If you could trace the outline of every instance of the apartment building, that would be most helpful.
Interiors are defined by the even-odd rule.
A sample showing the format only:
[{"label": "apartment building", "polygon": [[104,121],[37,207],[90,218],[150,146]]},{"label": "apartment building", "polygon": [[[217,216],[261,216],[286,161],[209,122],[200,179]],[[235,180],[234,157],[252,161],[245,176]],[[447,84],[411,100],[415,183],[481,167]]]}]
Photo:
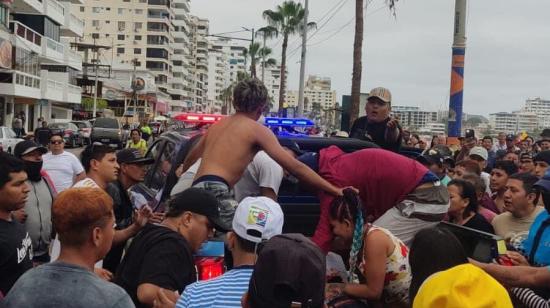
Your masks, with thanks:
[{"label": "apartment building", "polygon": [[247,66],[246,51],[246,47],[242,46],[240,42],[233,41],[228,39],[217,39],[211,41],[212,45],[212,49],[219,50],[225,54],[228,65],[225,73],[226,75],[225,79],[229,81],[229,83],[233,83],[237,81],[238,72],[247,72],[248,70]]},{"label": "apartment building", "polygon": [[190,49],[190,70],[189,74],[194,77],[193,83],[191,85],[193,106],[192,107],[194,111],[205,111],[207,108],[207,102],[208,98],[207,94],[208,88],[208,58],[209,42],[207,38],[209,31],[209,21],[195,16],[190,16]]},{"label": "apartment building", "polygon": [[[181,89],[176,80],[182,80],[187,73],[183,68],[185,64],[181,56],[174,57],[177,46],[178,53],[185,54],[181,43],[186,41],[187,31],[185,27],[185,17],[189,10],[189,0],[172,1],[168,0],[124,0],[120,1],[94,0],[73,7],[85,22],[84,36],[79,42],[109,47],[99,54],[98,61],[104,65],[110,65],[115,69],[126,69],[131,71],[145,69],[154,74],[157,95],[148,101],[152,110],[181,110],[186,95]],[[174,71],[174,59],[180,60],[177,67]],[[180,20],[173,22],[176,15]],[[175,104],[172,100],[173,94],[175,99]],[[179,45],[175,42],[177,37]]]},{"label": "apartment building", "polygon": [[[264,84],[267,88],[270,99],[272,105],[271,110],[273,113],[278,111],[280,84],[280,72],[281,68],[279,64],[275,66],[266,66],[265,69],[264,80]],[[261,72],[261,65],[259,65],[256,72]],[[287,81],[285,78],[285,85]]]},{"label": "apartment building", "polygon": [[[81,100],[81,90],[76,85],[76,75],[82,68],[82,59],[77,53],[71,50],[68,39],[82,36],[83,30],[83,22],[69,11],[70,3],[66,1],[48,0],[39,1],[31,0],[17,0],[0,2],[0,67],[4,68],[0,74],[0,125],[10,126],[15,114],[23,113],[25,117],[25,130],[32,131],[37,125],[37,119],[43,116],[46,120],[55,119],[71,119],[73,106],[79,104]],[[71,0],[77,3],[81,0]]]},{"label": "apartment building", "polygon": [[208,86],[207,97],[208,95],[207,104],[207,112],[212,113],[220,113],[224,103],[224,99],[222,98],[222,94],[225,89],[229,87],[229,81],[225,79],[225,72],[228,68],[228,63],[226,55],[221,50],[213,49],[211,42],[208,55]]},{"label": "apartment building", "polygon": [[425,127],[430,123],[434,123],[437,122],[438,116],[437,112],[426,111],[422,110],[418,107],[414,106],[392,106],[392,111],[394,115],[398,117],[402,126],[410,129],[414,130]]},{"label": "apartment building", "polygon": [[174,28],[173,37],[174,35],[174,45],[173,43],[174,53],[172,56],[173,76],[170,93],[173,106],[171,111],[181,111],[185,110],[192,105],[194,94],[192,87],[194,84],[194,78],[190,73],[189,57],[191,53],[190,48],[191,25],[190,16],[190,0],[173,0],[173,10],[174,14],[172,21]]},{"label": "apartment building", "polygon": [[[322,110],[334,109],[336,105],[336,91],[330,89],[331,80],[327,77],[309,76],[304,91],[304,112],[310,112],[317,106]],[[290,107],[298,107],[299,92],[297,91],[288,90],[285,94],[285,103]]]},{"label": "apartment building", "polygon": [[538,126],[538,117],[536,113],[529,112],[523,111],[517,111],[510,113],[506,112],[502,112],[490,114],[489,122],[491,126],[495,131],[509,133],[532,132],[536,130]]}]

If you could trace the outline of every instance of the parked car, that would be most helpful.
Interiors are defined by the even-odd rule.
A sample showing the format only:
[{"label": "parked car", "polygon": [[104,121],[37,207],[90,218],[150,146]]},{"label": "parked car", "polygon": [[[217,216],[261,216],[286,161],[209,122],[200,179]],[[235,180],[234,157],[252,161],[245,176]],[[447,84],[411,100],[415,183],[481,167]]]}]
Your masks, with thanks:
[{"label": "parked car", "polygon": [[92,124],[88,121],[71,121],[71,123],[75,124],[78,128],[79,132],[81,136],[84,140],[84,144],[91,144],[90,140],[92,128]]},{"label": "parked car", "polygon": [[84,140],[79,131],[78,127],[74,124],[70,122],[64,123],[52,123],[48,125],[53,135],[61,135],[64,140],[66,145],[70,146],[73,148],[84,145]]},{"label": "parked car", "polygon": [[15,133],[11,128],[3,126],[0,126],[0,150],[5,151],[12,154],[15,147],[15,145],[19,142],[24,140],[20,138],[17,138]]},{"label": "parked car", "polygon": [[121,126],[117,119],[111,118],[96,118],[93,125],[91,135],[91,142],[100,142],[104,144],[111,145],[115,145],[122,150],[124,143]]}]

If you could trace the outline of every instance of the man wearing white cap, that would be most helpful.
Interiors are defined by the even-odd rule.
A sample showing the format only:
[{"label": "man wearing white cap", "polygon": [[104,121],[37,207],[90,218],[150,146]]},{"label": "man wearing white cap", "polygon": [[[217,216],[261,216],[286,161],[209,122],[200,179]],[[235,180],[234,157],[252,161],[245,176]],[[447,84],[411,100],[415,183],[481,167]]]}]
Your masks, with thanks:
[{"label": "man wearing white cap", "polygon": [[401,129],[398,120],[390,115],[391,109],[391,101],[392,99],[390,91],[386,88],[378,87],[370,90],[365,107],[366,115],[355,120],[350,131],[350,137],[374,142],[382,148],[396,152],[399,150],[402,139]]},{"label": "man wearing white cap", "polygon": [[[480,146],[476,146],[469,150],[469,152],[468,159],[476,162],[480,166],[480,170],[484,170],[487,165],[488,155],[488,151],[484,148]],[[486,186],[486,192],[490,194],[491,194],[490,185],[490,176],[487,172],[482,171],[480,175],[481,178],[484,182]]]},{"label": "man wearing white cap", "polygon": [[[236,210],[232,224],[232,231],[227,233],[226,243],[233,256],[233,269],[221,276],[207,281],[198,282],[188,285],[176,304],[176,308],[199,307],[241,307],[241,297],[248,289],[249,282],[257,256],[258,245],[274,236],[282,233],[284,216],[279,204],[267,197],[247,197],[241,201]],[[174,307],[174,303],[170,299],[170,292],[159,292],[155,307]]]}]

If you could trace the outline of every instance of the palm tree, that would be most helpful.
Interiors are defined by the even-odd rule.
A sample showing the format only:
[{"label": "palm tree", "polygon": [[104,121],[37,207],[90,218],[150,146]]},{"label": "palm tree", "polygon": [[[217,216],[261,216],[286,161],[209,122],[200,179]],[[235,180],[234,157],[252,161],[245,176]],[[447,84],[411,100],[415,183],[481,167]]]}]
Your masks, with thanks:
[{"label": "palm tree", "polygon": [[[267,47],[261,47],[259,43],[251,43],[248,49],[245,49],[244,53],[245,57],[250,57],[251,61],[250,70],[250,74],[253,79],[257,77],[256,69],[256,65],[259,61],[261,65],[264,64],[263,60],[272,54],[272,49]],[[276,59],[270,58],[265,60],[265,65],[276,65]]]},{"label": "palm tree", "polygon": [[[355,32],[353,52],[353,65],[352,76],[351,99],[350,119],[349,126],[351,128],[359,113],[360,98],[361,90],[362,66],[362,58],[363,32],[364,27],[363,12],[364,0],[356,0],[355,13]],[[399,0],[386,0],[386,3],[395,17],[395,3]]]},{"label": "palm tree", "polygon": [[225,106],[222,107],[222,114],[229,114],[231,109],[231,106],[233,98],[233,91],[236,85],[240,82],[244,80],[249,78],[249,75],[245,72],[240,71],[238,72],[237,73],[237,80],[232,83],[226,88],[224,89],[220,95],[220,99],[223,101]]},{"label": "palm tree", "polygon": [[[285,82],[286,78],[285,74],[286,70],[286,54],[289,36],[295,34],[300,33],[303,29],[303,20],[305,13],[305,11],[301,4],[290,0],[288,0],[277,6],[275,10],[267,10],[263,12],[263,16],[271,27],[277,29],[277,33],[283,35],[283,41],[282,48],[280,81],[279,98],[279,110],[282,110],[284,102],[285,86]],[[310,22],[307,26],[308,30],[316,28],[316,23]]]}]

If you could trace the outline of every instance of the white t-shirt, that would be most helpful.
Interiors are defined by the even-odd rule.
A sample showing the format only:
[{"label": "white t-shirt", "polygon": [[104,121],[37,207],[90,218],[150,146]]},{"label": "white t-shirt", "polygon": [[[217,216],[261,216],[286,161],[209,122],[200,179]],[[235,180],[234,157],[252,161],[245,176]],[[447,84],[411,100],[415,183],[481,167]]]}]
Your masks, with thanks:
[{"label": "white t-shirt", "polygon": [[49,152],[43,156],[43,168],[49,175],[54,185],[57,192],[59,193],[71,187],[73,183],[75,176],[85,171],[82,165],[75,155],[69,152],[64,151],[62,154],[54,155],[50,152]]},{"label": "white t-shirt", "polygon": [[101,188],[93,179],[89,178],[86,178],[76,183],[71,187],[73,188]]},{"label": "white t-shirt", "polygon": [[284,174],[281,166],[279,165],[263,151],[259,151],[254,157],[251,163],[247,167],[240,180],[236,183],[234,188],[236,201],[239,202],[246,197],[251,196],[260,196],[260,187],[271,188],[277,195]]},{"label": "white t-shirt", "polygon": [[484,182],[486,186],[486,192],[490,194],[491,194],[490,185],[490,174],[489,174],[485,172],[481,172],[480,177]]}]

